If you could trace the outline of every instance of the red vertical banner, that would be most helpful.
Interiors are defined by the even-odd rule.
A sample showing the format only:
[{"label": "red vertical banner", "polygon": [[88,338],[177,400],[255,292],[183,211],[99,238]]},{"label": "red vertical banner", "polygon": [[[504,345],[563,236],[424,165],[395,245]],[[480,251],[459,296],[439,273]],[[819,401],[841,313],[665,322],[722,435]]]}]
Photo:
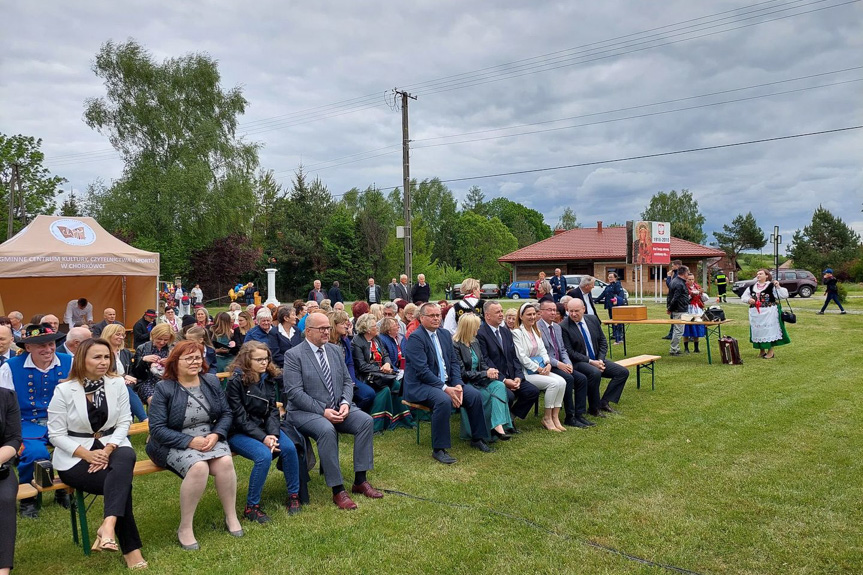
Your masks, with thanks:
[{"label": "red vertical banner", "polygon": [[670,264],[670,222],[637,221],[633,227],[632,242],[633,264],[664,265]]}]

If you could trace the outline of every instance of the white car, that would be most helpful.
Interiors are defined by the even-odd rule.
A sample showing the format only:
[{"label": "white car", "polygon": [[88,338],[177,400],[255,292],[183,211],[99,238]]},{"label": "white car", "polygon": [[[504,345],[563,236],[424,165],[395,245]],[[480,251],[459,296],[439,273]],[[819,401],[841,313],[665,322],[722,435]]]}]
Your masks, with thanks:
[{"label": "white car", "polygon": [[[596,279],[594,288],[591,290],[591,294],[594,299],[598,299],[608,284],[600,279]],[[584,275],[566,275],[562,276],[567,280],[568,289],[572,289],[578,286]],[[628,300],[628,291],[623,287],[624,297]]]}]

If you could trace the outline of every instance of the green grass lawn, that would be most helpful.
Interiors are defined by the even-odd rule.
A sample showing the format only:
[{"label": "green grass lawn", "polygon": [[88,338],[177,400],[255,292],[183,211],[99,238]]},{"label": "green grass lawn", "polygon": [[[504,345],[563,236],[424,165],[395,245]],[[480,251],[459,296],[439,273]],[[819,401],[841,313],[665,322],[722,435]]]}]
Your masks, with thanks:
[{"label": "green grass lawn", "polygon": [[[555,434],[542,430],[533,415],[519,425],[523,433],[484,455],[455,440],[455,466],[442,466],[430,458],[430,427],[423,423],[421,446],[415,444],[413,430],[398,430],[375,438],[376,468],[369,476],[375,486],[412,495],[420,499],[389,494],[380,501],[360,499],[357,512],[338,511],[317,469],[312,472],[311,503],[299,517],[288,517],[282,508],[284,482],[274,469],[268,481],[263,503],[274,519],[270,526],[245,525],[247,537],[237,540],[224,533],[219,505],[212,484],[198,509],[195,531],[203,549],[196,553],[183,552],[176,543],[179,480],[168,472],[137,478],[134,485],[136,515],[152,573],[407,573],[663,573],[669,570],[633,560],[638,558],[699,573],[778,574],[863,573],[863,424],[861,338],[863,315],[818,315],[794,298],[800,322],[789,329],[793,345],[778,348],[774,360],[759,360],[749,344],[745,306],[725,305],[732,322],[722,332],[740,340],[743,366],[708,365],[705,353],[669,358],[664,326],[634,326],[628,331],[629,355],[648,353],[665,356],[657,364],[657,388],[636,390],[634,373],[618,406],[622,414],[604,419],[591,429]],[[124,571],[120,557],[103,554],[86,558],[71,542],[68,513],[49,502],[38,521],[19,520],[15,573],[119,573]],[[240,480],[238,506],[244,501],[250,463],[235,457]],[[350,478],[351,438],[342,437],[343,471]],[[101,509],[101,499],[90,510],[91,529],[95,529]],[[663,306],[650,304],[649,317],[664,317]],[[453,418],[453,437],[458,437],[458,418]],[[142,437],[134,438],[143,458]]]}]

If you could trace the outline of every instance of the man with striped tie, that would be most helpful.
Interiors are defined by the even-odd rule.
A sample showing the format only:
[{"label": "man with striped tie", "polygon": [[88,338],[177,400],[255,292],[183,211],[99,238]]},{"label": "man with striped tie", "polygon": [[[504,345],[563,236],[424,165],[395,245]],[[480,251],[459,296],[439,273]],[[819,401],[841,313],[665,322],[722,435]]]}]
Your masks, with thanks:
[{"label": "man with striped tie", "polygon": [[284,355],[284,387],[287,415],[290,421],[300,432],[316,440],[322,469],[328,486],[332,488],[334,503],[341,509],[353,509],[357,507],[345,490],[339,465],[338,432],[355,435],[353,456],[355,476],[351,492],[375,499],[383,497],[382,493],[372,487],[365,476],[373,467],[373,419],[352,402],[354,385],[339,347],[329,343],[330,325],[326,315],[315,311],[307,316],[305,328],[306,341],[292,348]]}]

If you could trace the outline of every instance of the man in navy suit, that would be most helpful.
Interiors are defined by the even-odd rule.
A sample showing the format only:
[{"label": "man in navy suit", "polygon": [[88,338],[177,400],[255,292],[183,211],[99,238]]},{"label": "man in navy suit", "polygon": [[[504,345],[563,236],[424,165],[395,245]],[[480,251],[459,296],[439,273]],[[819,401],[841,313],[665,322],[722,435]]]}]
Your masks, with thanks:
[{"label": "man in navy suit", "polygon": [[451,447],[450,420],[452,408],[463,408],[467,414],[472,434],[471,446],[484,452],[492,451],[483,438],[489,435],[483,411],[481,395],[474,387],[462,385],[460,361],[456,357],[450,334],[441,328],[441,308],[435,303],[426,303],[420,307],[419,314],[421,326],[408,339],[404,349],[406,363],[404,379],[404,397],[408,401],[425,405],[432,409],[431,417],[433,456],[439,463],[450,464],[457,462],[446,450]]},{"label": "man in navy suit", "polygon": [[[507,389],[507,394],[513,418],[518,417],[523,419],[527,416],[539,395],[539,389],[525,380],[522,367],[517,358],[511,333],[503,324],[504,315],[501,304],[490,300],[484,307],[484,322],[480,327],[477,337],[483,357],[488,367],[497,369]],[[510,432],[519,433],[514,427]]]},{"label": "man in navy suit", "polygon": [[[590,415],[604,417],[603,412],[617,412],[608,403],[618,403],[629,374],[627,369],[605,359],[608,348],[607,340],[604,335],[601,323],[597,316],[585,314],[583,301],[575,298],[567,303],[567,317],[561,323],[565,347],[575,369],[586,376],[588,380],[587,394]],[[605,392],[600,400],[599,388],[601,378],[611,378]]]},{"label": "man in navy suit", "polygon": [[579,285],[568,291],[566,295],[579,299],[583,302],[585,309],[585,314],[595,316],[597,315],[596,308],[592,295],[592,289],[594,288],[596,279],[590,276],[585,276],[580,279]]}]

